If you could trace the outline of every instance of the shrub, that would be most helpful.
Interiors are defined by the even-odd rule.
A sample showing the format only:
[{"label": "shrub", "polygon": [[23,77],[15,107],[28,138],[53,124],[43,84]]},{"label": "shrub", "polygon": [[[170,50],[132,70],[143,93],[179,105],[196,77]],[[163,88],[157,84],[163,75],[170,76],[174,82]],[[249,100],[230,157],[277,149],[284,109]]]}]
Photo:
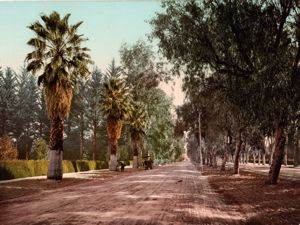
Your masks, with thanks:
[{"label": "shrub", "polygon": [[6,135],[0,138],[0,160],[10,160],[17,159],[17,150],[12,141],[10,137]]},{"label": "shrub", "polygon": [[[29,177],[34,176],[39,176],[47,174],[48,164],[48,160],[9,160],[11,161],[5,160],[7,161],[0,161],[0,180]],[[83,160],[77,161],[63,160],[63,172],[66,173],[84,171],[99,169],[104,169],[108,168],[108,162],[104,161],[91,161]]]},{"label": "shrub", "polygon": [[39,138],[34,141],[31,151],[31,158],[34,159],[47,159],[47,156],[48,146],[46,142],[43,138]]},{"label": "shrub", "polygon": [[64,160],[63,161],[63,172],[65,173],[78,172],[77,169],[76,165],[76,161]]}]

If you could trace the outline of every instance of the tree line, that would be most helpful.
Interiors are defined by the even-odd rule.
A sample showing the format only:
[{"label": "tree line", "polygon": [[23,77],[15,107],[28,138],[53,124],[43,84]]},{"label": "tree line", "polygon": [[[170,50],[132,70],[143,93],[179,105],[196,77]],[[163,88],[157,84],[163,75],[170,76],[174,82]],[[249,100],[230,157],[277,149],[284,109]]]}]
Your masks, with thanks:
[{"label": "tree line", "polygon": [[[199,1],[195,0],[181,1],[166,0],[162,2],[162,9],[150,22],[153,28],[152,37],[158,40],[160,50],[167,59],[174,64],[173,70],[175,74],[183,70],[185,74],[183,87],[187,97],[186,103],[181,107],[177,109],[178,119],[177,125],[179,130],[190,130],[189,136],[192,141],[189,146],[193,151],[193,155],[201,163],[214,160],[216,155],[222,156],[224,166],[229,155],[233,155],[235,173],[239,173],[239,165],[241,154],[247,153],[249,148],[253,152],[260,152],[270,151],[270,169],[268,183],[276,185],[284,155],[286,145],[292,154],[295,166],[300,164],[299,142],[299,104],[300,70],[299,66],[300,56],[300,29],[299,2],[292,0],[279,1],[275,0],[260,1],[256,0],[246,1],[228,0]],[[265,142],[269,143],[267,148],[263,147]]]},{"label": "tree line", "polygon": [[154,160],[165,159],[174,160],[178,159],[182,151],[181,139],[174,136],[174,122],[172,116],[172,101],[158,86],[161,81],[170,79],[162,63],[155,61],[155,56],[149,45],[143,41],[139,41],[133,45],[123,44],[120,49],[121,66],[116,66],[114,59],[104,73],[96,67],[88,54],[89,50],[81,44],[88,40],[82,35],[77,34],[77,30],[82,22],[71,25],[67,22],[71,14],[65,15],[62,19],[56,11],[48,15],[42,15],[41,20],[31,24],[28,28],[33,31],[34,36],[26,43],[34,49],[26,56],[26,64],[19,75],[10,68],[0,69],[0,75],[1,137],[8,136],[14,139],[18,152],[18,159],[27,159],[41,154],[30,154],[31,149],[36,149],[41,145],[40,140],[31,148],[33,142],[39,138],[43,138],[48,145],[49,151],[48,156],[49,162],[48,179],[62,179],[62,173],[61,160],[64,151],[64,158],[75,159],[110,160],[110,170],[116,170],[117,160],[126,160],[134,158],[134,166],[138,165],[138,157],[151,155]]}]

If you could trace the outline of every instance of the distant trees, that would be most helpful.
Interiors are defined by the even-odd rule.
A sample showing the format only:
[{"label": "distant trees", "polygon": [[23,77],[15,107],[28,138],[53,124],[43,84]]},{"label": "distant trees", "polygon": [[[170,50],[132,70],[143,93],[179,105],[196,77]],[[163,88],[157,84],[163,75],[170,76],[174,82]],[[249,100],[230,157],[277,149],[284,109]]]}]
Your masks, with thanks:
[{"label": "distant trees", "polygon": [[17,90],[17,80],[16,75],[12,69],[10,68],[6,68],[5,71],[1,70],[0,71],[0,101],[1,125],[0,136],[3,136],[9,132],[15,132],[16,130],[16,126],[14,123],[14,114],[16,106],[17,98],[16,94]]},{"label": "distant trees", "polygon": [[1,136],[9,135],[10,137],[15,139],[18,152],[18,159],[28,159],[32,141],[39,136],[45,136],[47,129],[42,129],[43,126],[47,125],[49,119],[42,117],[45,113],[39,102],[40,100],[41,93],[36,84],[36,80],[34,76],[26,71],[25,68],[21,68],[20,73],[17,73],[10,68],[6,68],[6,71],[0,70],[0,79],[1,83],[0,87],[1,115]]},{"label": "distant trees", "polygon": [[129,124],[134,157],[137,161],[138,152],[142,152],[142,156],[152,155],[157,159],[164,159],[166,158],[174,160],[178,159],[183,150],[182,144],[174,134],[174,129],[175,123],[171,114],[172,102],[158,86],[161,81],[167,81],[170,79],[170,75],[163,62],[155,58],[155,55],[150,45],[143,41],[140,40],[131,45],[126,43],[122,45],[120,50],[121,66],[123,73],[124,73],[127,85],[131,87],[132,91],[132,98],[135,106]]}]

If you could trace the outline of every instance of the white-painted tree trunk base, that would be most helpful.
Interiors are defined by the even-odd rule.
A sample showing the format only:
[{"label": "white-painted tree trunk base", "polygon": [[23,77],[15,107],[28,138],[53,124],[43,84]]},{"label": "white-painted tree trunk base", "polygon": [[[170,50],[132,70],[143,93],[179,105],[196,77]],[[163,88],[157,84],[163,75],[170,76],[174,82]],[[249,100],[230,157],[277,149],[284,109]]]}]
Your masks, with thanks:
[{"label": "white-painted tree trunk base", "polygon": [[133,159],[133,168],[137,169],[138,167],[138,156],[134,156]]},{"label": "white-painted tree trunk base", "polygon": [[61,180],[63,175],[62,164],[63,153],[62,151],[50,150],[49,151],[49,161],[48,168],[47,179]]},{"label": "white-painted tree trunk base", "polygon": [[110,156],[109,169],[109,170],[113,171],[117,171],[118,162],[117,161],[116,155],[111,154]]}]

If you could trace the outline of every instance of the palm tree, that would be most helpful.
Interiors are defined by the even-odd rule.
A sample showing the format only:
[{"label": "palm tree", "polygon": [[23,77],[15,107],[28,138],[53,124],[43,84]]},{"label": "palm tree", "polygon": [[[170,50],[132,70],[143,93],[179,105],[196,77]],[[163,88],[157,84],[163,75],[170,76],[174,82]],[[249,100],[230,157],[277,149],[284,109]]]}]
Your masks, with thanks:
[{"label": "palm tree", "polygon": [[34,50],[26,56],[26,61],[28,62],[27,69],[35,74],[41,71],[38,77],[38,85],[42,84],[44,96],[47,108],[47,112],[50,120],[51,128],[49,147],[49,162],[47,178],[58,180],[62,179],[62,162],[63,140],[63,121],[68,115],[70,110],[71,102],[73,95],[73,90],[79,77],[86,77],[89,73],[88,64],[92,62],[88,53],[89,49],[81,47],[81,43],[88,40],[77,34],[77,29],[83,23],[81,22],[71,25],[68,24],[70,14],[66,15],[61,19],[59,14],[54,11],[49,16],[45,15],[41,15],[42,23],[38,21],[27,27],[34,32],[35,37],[29,40],[27,44],[31,46]]},{"label": "palm tree", "polygon": [[126,85],[125,81],[120,77],[121,73],[120,67],[116,67],[114,60],[113,60],[106,73],[105,82],[104,80],[101,101],[101,106],[102,110],[106,116],[107,120],[107,130],[110,141],[110,157],[109,170],[117,170],[117,160],[116,156],[117,148],[117,143],[121,135],[123,123],[125,119],[129,118],[131,111],[131,94],[129,89]]},{"label": "palm tree", "polygon": [[130,126],[131,140],[133,152],[133,168],[138,168],[138,153],[139,155],[141,144],[142,146],[141,140],[141,136],[145,134],[145,130],[146,126],[147,118],[146,112],[144,106],[140,103],[135,103],[134,107],[133,108],[132,113],[130,117]]}]

